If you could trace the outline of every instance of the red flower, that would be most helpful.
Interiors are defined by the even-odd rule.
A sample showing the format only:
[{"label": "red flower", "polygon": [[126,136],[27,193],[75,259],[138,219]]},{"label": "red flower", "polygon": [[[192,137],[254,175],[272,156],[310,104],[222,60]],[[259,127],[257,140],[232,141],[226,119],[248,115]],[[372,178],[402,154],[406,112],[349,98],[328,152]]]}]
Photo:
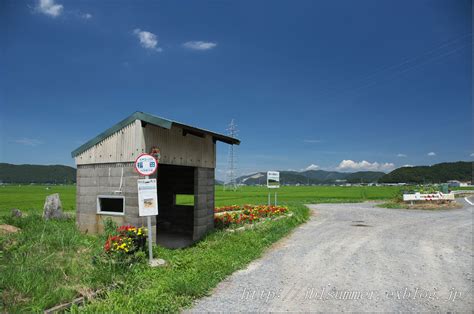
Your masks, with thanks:
[{"label": "red flower", "polygon": [[122,242],[122,238],[119,236],[109,236],[104,246],[104,250],[107,252],[109,252],[111,248],[112,244],[112,243],[117,242],[115,243],[120,243]]}]

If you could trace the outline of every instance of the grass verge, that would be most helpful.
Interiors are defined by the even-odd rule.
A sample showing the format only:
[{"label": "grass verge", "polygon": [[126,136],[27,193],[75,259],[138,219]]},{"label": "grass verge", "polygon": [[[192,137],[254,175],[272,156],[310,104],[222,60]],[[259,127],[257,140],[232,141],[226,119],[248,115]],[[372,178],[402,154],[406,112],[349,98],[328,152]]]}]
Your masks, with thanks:
[{"label": "grass verge", "polygon": [[102,250],[103,237],[86,235],[79,232],[75,225],[75,219],[56,220],[44,221],[40,215],[31,214],[27,217],[20,218],[0,217],[0,224],[9,224],[21,228],[20,232],[0,236],[0,312],[37,312],[51,307],[65,301],[69,301],[79,295],[86,295],[95,290],[120,280],[122,274],[111,265],[101,265],[95,268],[92,264],[92,258]]},{"label": "grass verge", "polygon": [[376,205],[376,206],[381,208],[398,209],[410,209],[433,210],[441,210],[454,209],[461,208],[461,205],[455,201],[441,204],[428,202],[424,203],[409,204],[404,202],[392,201]]},{"label": "grass verge", "polygon": [[305,221],[308,217],[308,209],[301,204],[289,205],[294,215],[290,218],[265,223],[254,229],[238,233],[231,233],[223,231],[214,231],[197,244],[187,249],[173,250],[155,247],[155,255],[166,260],[169,264],[163,268],[150,268],[145,264],[136,264],[126,270],[116,269],[112,265],[97,267],[92,266],[92,257],[102,250],[104,238],[100,236],[90,236],[82,234],[75,227],[74,220],[43,221],[39,215],[33,215],[23,218],[0,217],[0,223],[7,223],[21,228],[22,232],[0,236],[0,289],[1,295],[0,312],[33,312],[40,311],[71,300],[79,295],[86,295],[95,290],[118,283],[117,288],[106,293],[102,298],[89,301],[84,307],[72,307],[72,312],[109,312],[122,311],[159,312],[178,311],[184,307],[191,305],[194,300],[207,294],[223,279],[261,255],[270,245],[289,233],[293,228]]},{"label": "grass verge", "polygon": [[231,233],[223,231],[215,231],[194,246],[183,250],[170,250],[158,247],[155,248],[155,255],[166,260],[169,264],[163,268],[152,268],[142,265],[126,276],[123,286],[108,293],[106,298],[93,300],[83,307],[73,309],[73,312],[143,312],[174,312],[191,305],[193,301],[208,294],[218,283],[238,269],[242,269],[253,260],[259,257],[270,245],[289,233],[293,228],[305,221],[308,217],[308,209],[302,205],[295,205],[290,207],[294,214],[291,218],[283,219],[263,224],[257,228],[239,233]]}]

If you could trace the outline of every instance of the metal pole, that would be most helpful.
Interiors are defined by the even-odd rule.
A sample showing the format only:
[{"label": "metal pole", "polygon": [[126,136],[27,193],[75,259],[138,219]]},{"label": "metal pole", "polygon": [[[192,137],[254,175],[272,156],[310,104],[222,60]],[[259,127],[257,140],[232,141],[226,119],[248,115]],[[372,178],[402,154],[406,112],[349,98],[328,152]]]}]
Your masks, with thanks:
[{"label": "metal pole", "polygon": [[275,206],[277,206],[277,193],[275,190]]},{"label": "metal pole", "polygon": [[151,216],[147,216],[148,233],[149,251],[149,261],[151,262],[153,258],[152,245],[152,233],[151,235],[152,230],[151,223]]},{"label": "metal pole", "polygon": [[[151,216],[147,216],[147,221],[148,235],[148,239],[149,257],[150,264],[153,259],[152,244],[152,233],[151,220]],[[149,176],[145,176],[145,179],[149,179]]]}]

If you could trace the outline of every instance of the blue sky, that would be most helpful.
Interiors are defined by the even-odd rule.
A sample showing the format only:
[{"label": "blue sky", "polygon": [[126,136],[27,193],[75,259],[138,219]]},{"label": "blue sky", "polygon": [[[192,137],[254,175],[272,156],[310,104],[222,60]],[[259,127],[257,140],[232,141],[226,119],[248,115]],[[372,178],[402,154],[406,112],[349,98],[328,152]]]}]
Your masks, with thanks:
[{"label": "blue sky", "polygon": [[[349,1],[130,1],[5,0],[0,3],[1,58],[0,63],[0,162],[75,165],[69,153],[81,144],[137,110],[147,112],[223,133],[232,118],[237,122],[242,143],[238,150],[239,175],[260,170],[338,169],[343,171],[368,170],[390,171],[394,167],[473,159],[472,64],[471,1],[388,1],[373,0]],[[219,143],[217,176],[221,178],[227,162],[227,146]]]}]

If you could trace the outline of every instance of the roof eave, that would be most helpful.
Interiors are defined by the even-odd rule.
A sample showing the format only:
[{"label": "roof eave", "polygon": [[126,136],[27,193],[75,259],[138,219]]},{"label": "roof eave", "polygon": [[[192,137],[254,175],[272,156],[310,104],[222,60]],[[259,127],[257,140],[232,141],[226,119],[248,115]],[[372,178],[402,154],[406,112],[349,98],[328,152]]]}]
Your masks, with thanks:
[{"label": "roof eave", "polygon": [[211,135],[213,139],[219,141],[232,145],[239,145],[241,141],[237,139],[232,137],[227,136],[207,130],[194,127],[177,122],[173,122],[173,124],[185,130],[189,130],[197,132]]}]

